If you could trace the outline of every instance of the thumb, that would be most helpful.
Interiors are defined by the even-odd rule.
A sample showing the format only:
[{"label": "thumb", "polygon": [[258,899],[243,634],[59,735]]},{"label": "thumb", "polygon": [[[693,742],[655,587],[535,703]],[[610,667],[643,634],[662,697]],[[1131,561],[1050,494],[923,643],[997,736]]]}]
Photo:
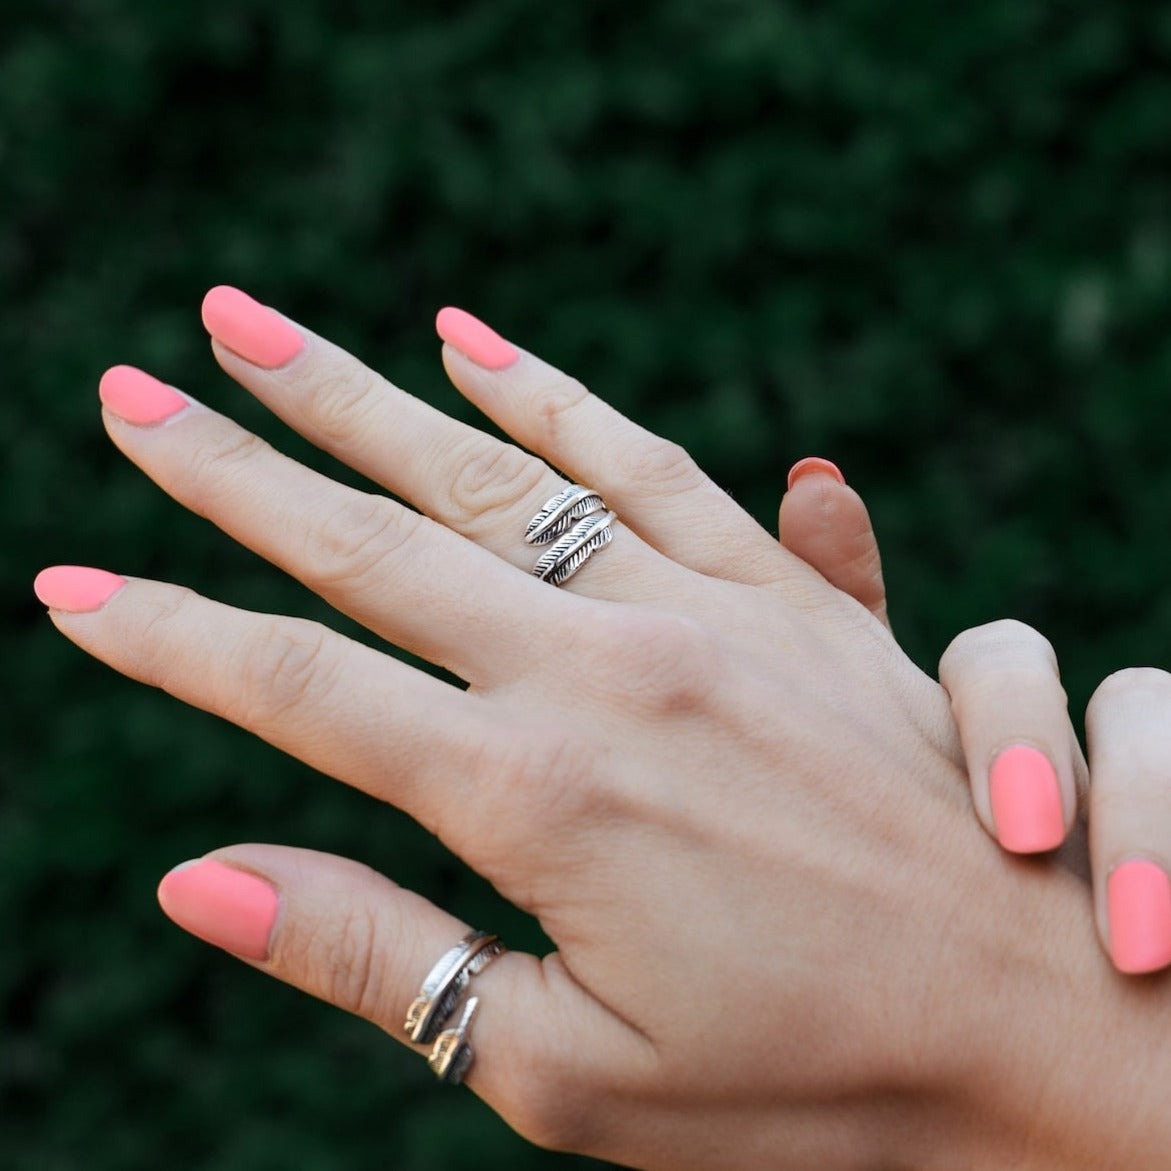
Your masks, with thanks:
[{"label": "thumb", "polygon": [[827,460],[809,456],[795,464],[788,476],[788,490],[782,499],[779,512],[779,532],[781,544],[816,570],[833,586],[852,597],[868,609],[889,629],[889,624],[879,549],[867,509],[860,496],[846,484],[840,470]]}]

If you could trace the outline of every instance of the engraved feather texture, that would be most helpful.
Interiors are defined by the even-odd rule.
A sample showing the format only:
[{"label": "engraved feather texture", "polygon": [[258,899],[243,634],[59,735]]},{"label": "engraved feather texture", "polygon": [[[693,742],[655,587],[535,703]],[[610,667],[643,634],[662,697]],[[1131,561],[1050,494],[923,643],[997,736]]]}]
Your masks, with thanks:
[{"label": "engraved feather texture", "polygon": [[457,945],[444,954],[427,975],[418,995],[409,1008],[404,1029],[411,1041],[420,1044],[428,1044],[435,1040],[458,1007],[472,977],[480,972],[495,958],[508,949],[495,935],[476,931],[470,933]]},{"label": "engraved feather texture", "polygon": [[473,1060],[475,1054],[465,1038],[478,1008],[478,998],[473,997],[468,1000],[457,1026],[442,1032],[436,1041],[428,1061],[432,1071],[442,1080],[455,1086],[461,1083]]},{"label": "engraved feather texture", "polygon": [[426,976],[418,995],[409,1008],[404,1029],[412,1042],[426,1044],[432,1041],[450,1017],[471,978],[470,968],[484,951],[491,949],[500,942],[496,937],[477,931],[468,933],[459,943],[445,953]]},{"label": "engraved feather texture", "polygon": [[585,546],[556,568],[545,580],[557,587],[573,576],[597,549],[609,543],[613,536],[611,529],[607,528],[598,533],[592,542]]},{"label": "engraved feather texture", "polygon": [[532,574],[555,585],[559,585],[573,575],[597,549],[602,547],[612,539],[613,535],[610,527],[615,519],[613,511],[602,514],[593,514],[578,522],[571,531],[562,537],[536,561]]},{"label": "engraved feather texture", "polygon": [[466,968],[466,972],[470,976],[478,975],[494,959],[505,952],[507,948],[501,940],[496,939],[477,954],[473,958]]},{"label": "engraved feather texture", "polygon": [[580,485],[571,485],[547,501],[530,522],[525,533],[525,542],[532,544],[544,544],[559,537],[573,527],[576,522],[592,514],[603,511],[606,507],[599,494]]}]

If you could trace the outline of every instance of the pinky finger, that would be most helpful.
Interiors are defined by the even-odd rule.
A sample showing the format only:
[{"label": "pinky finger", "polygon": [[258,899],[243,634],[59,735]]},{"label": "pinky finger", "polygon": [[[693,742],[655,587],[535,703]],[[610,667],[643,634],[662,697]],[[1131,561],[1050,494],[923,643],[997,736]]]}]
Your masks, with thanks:
[{"label": "pinky finger", "polygon": [[[408,1044],[404,1024],[409,1007],[430,969],[469,929],[426,900],[353,861],[308,850],[268,845],[242,845],[221,850],[173,869],[161,881],[158,900],[169,917],[187,931],[291,985],[375,1023],[398,1040]],[[575,1148],[592,1145],[574,1104],[582,1100],[587,1068],[598,1062],[605,1068],[629,1068],[649,1059],[649,1042],[611,1014],[573,980],[555,955],[543,962],[531,955],[507,951],[474,978],[471,990],[480,1005],[467,1037],[475,1055],[465,1083],[520,1133],[541,1146]]]},{"label": "pinky finger", "polygon": [[868,609],[889,629],[885,590],[877,541],[866,506],[859,495],[846,484],[840,470],[827,460],[811,457],[799,461],[790,471],[787,491],[781,502],[779,516],[780,543],[824,577],[831,585],[850,596]]}]

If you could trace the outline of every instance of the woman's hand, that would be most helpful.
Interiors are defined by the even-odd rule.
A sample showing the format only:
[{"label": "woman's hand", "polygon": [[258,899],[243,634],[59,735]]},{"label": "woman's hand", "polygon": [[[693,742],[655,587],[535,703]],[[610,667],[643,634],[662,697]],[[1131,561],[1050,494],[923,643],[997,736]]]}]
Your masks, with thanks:
[{"label": "woman's hand", "polygon": [[[1074,826],[1079,798],[1088,798],[1089,843],[1098,938],[1119,971],[1139,975],[1171,966],[1171,877],[1171,674],[1154,668],[1127,669],[1111,675],[1096,689],[1086,712],[1089,770],[1071,723],[1054,649],[1038,631],[1018,621],[1004,620],[964,631],[949,645],[940,662],[940,680],[949,695],[962,740],[975,811],[981,824],[1007,851],[1026,855],[1058,849]],[[865,505],[831,462],[813,458],[794,465],[780,512],[780,540],[835,585],[885,619],[886,610],[878,547]]]},{"label": "woman's hand", "polygon": [[[105,424],[114,442],[165,490],[383,637],[446,668],[471,684],[465,692],[311,622],[237,610],[163,583],[65,566],[42,573],[37,590],[66,636],[119,670],[246,727],[333,776],[407,810],[540,922],[558,949],[549,957],[506,953],[479,976],[471,1087],[534,1141],[648,1168],[954,1166],[987,1158],[1000,1165],[1101,1143],[1136,1167],[1161,1134],[1162,1100],[1145,1079],[1151,1022],[1126,1005],[1101,1028],[1080,1019],[1084,995],[1109,995],[1083,963],[1067,878],[1009,875],[967,819],[948,697],[906,659],[877,618],[777,544],[673,446],[637,428],[573,381],[454,309],[439,315],[447,371],[469,400],[547,463],[435,412],[328,343],[234,290],[217,289],[203,306],[220,366],[295,428],[419,510],[342,486],[288,459],[226,419],[140,372],[118,367],[102,379]],[[225,848],[164,878],[160,898],[175,921],[277,977],[375,1021],[397,1038],[422,977],[467,928],[432,903],[351,862],[290,847]],[[566,482],[552,467],[600,492],[619,517],[614,537],[560,590],[535,579],[525,525]],[[1134,1047],[1098,1105],[1118,1105],[1138,1130],[1112,1134],[1081,1109],[1095,1062],[1073,1063],[1038,1110],[1028,1089],[1064,1054],[1074,1018],[1088,1052],[1128,1034]],[[1051,939],[1026,928],[1045,916]]]}]

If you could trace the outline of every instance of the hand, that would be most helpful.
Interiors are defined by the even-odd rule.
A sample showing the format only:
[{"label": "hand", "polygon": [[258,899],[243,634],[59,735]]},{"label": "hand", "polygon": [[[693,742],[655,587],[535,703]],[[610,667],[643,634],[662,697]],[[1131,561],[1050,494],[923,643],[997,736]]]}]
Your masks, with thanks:
[{"label": "hand", "polygon": [[[615,537],[561,590],[533,578],[524,525],[565,482],[544,462],[449,419],[379,378],[345,353],[235,291],[216,289],[203,306],[220,366],[296,429],[420,510],[344,487],[285,458],[226,419],[140,372],[118,367],[103,378],[104,421],[115,444],[167,491],[379,634],[468,680],[467,693],[308,621],[238,611],[166,584],[69,566],[44,572],[37,584],[59,630],[116,669],[237,722],[333,776],[407,810],[540,922],[558,950],[545,958],[507,953],[475,979],[480,1002],[470,1086],[534,1141],[650,1168],[925,1166],[992,1153],[1002,1162],[1094,1141],[1137,1166],[1162,1118],[1147,1086],[1125,1066],[1111,1084],[1130,1129],[1122,1135],[1081,1127],[1084,1077],[1101,1065],[1075,1062],[1041,1112],[1015,1088],[1071,1048],[1068,1028],[1085,995],[1107,995],[1081,963],[1067,889],[1058,878],[1008,876],[969,825],[958,781],[960,752],[945,694],[906,659],[880,621],[770,539],[675,447],[640,430],[574,382],[455,310],[440,315],[444,362],[458,389],[519,442],[603,495],[621,519]],[[424,973],[467,929],[437,906],[346,860],[278,846],[233,846],[171,873],[160,887],[164,908],[182,925],[277,977],[375,1021],[396,1037]],[[1151,1023],[1126,1004],[1103,1026],[1142,1051]],[[1078,1041],[1095,1054],[1102,1030],[1079,1019]],[[1021,930],[1045,909],[1051,937]]]},{"label": "hand", "polygon": [[[962,631],[940,659],[940,680],[949,695],[962,740],[976,815],[986,830],[1010,853],[1031,854],[1055,850],[1078,825],[1074,818],[1080,800],[1087,800],[1097,937],[1118,971],[1142,975],[1171,965],[1171,737],[1166,729],[1171,706],[1171,674],[1154,668],[1132,668],[1113,673],[1098,686],[1086,710],[1089,769],[1071,722],[1054,649],[1039,632],[1020,622],[1005,620]],[[780,512],[780,539],[793,552],[884,620],[886,609],[878,545],[864,504],[829,461],[808,459],[794,466]]]}]

